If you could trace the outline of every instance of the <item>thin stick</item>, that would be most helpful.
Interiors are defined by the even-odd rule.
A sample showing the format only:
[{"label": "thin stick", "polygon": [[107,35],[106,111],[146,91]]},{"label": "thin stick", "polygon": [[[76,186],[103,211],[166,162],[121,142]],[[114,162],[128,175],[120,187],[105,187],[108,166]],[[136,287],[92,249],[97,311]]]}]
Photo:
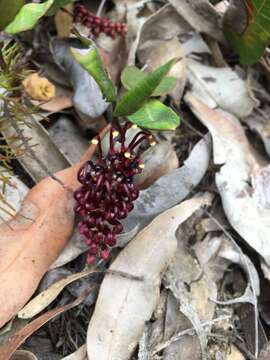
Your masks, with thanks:
[{"label": "thin stick", "polygon": [[106,1],[107,0],[101,0],[101,2],[99,6],[97,11],[96,16],[100,16]]},{"label": "thin stick", "polygon": [[[163,350],[172,344],[173,342],[177,341],[182,337],[186,335],[191,335],[196,332],[194,328],[194,327],[182,331],[173,336],[168,340],[157,345],[151,354],[153,356],[155,355],[162,350]],[[200,326],[205,327],[221,321],[230,319],[230,316],[226,315],[225,315],[218,318],[208,321],[202,322]]]}]

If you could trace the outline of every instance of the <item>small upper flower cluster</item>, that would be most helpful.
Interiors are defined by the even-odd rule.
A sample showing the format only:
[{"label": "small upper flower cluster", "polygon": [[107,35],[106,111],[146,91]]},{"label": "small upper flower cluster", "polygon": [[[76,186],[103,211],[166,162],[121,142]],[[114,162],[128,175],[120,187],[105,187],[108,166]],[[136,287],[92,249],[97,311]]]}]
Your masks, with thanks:
[{"label": "small upper flower cluster", "polygon": [[[126,132],[132,123],[126,123],[120,134],[117,130],[112,128],[110,132],[110,147],[107,155],[103,156],[101,145],[99,137],[93,139],[92,143],[97,144],[99,148],[99,158],[95,164],[91,161],[86,162],[81,168],[78,173],[78,181],[83,185],[73,193],[76,203],[74,210],[83,218],[78,225],[79,233],[83,235],[86,243],[89,247],[88,257],[87,259],[88,263],[92,263],[96,257],[106,259],[110,253],[110,248],[116,244],[116,236],[124,230],[121,222],[134,207],[133,202],[137,199],[139,192],[134,183],[134,175],[139,174],[145,166],[139,157],[134,151],[137,146],[144,140],[148,141],[150,145],[154,145],[155,141],[151,135],[143,131],[138,132],[130,143],[126,146]],[[117,142],[121,144],[117,148],[115,145]]]},{"label": "small upper flower cluster", "polygon": [[113,22],[107,19],[104,19],[98,16],[96,16],[90,12],[82,5],[77,5],[74,10],[74,20],[76,23],[80,23],[89,28],[92,34],[97,37],[102,33],[104,33],[114,39],[117,35],[124,35],[127,31],[127,25],[123,23]]}]

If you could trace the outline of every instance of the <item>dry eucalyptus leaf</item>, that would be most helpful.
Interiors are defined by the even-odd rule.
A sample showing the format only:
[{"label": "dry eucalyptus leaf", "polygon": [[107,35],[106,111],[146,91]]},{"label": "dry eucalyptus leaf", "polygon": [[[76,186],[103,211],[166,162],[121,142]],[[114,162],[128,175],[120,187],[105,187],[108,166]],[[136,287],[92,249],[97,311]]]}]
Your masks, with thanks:
[{"label": "dry eucalyptus leaf", "polygon": [[143,277],[141,281],[130,279],[108,274],[102,283],[95,310],[90,322],[87,335],[87,347],[88,357],[92,360],[125,360],[129,358],[136,346],[143,332],[145,322],[149,320],[158,302],[159,296],[159,290],[162,274],[173,258],[177,247],[175,233],[178,226],[200,208],[208,204],[210,200],[208,193],[200,197],[188,200],[158,216],[129,243],[112,264],[110,269],[120,271],[135,276]]},{"label": "dry eucalyptus leaf", "polygon": [[[13,175],[14,176],[10,176],[8,183],[5,186],[3,194],[4,198],[4,201],[0,200],[0,224],[11,219],[16,213],[19,209],[24,198],[28,192],[28,188],[18,177]],[[5,169],[0,166],[0,171],[5,173]]]},{"label": "dry eucalyptus leaf", "polygon": [[244,117],[249,115],[253,109],[258,104],[250,94],[247,83],[238,76],[237,73],[228,67],[224,68],[218,68],[204,65],[194,60],[190,59],[188,61],[189,78],[192,88],[191,93],[206,103],[211,108],[221,107],[222,109],[230,112],[239,117]]},{"label": "dry eucalyptus leaf", "polygon": [[184,98],[194,113],[210,131],[213,137],[214,149],[214,163],[222,166],[216,175],[216,183],[221,196],[224,210],[227,217],[232,226],[243,238],[246,242],[258,252],[265,261],[268,266],[270,266],[270,246],[267,240],[270,236],[270,203],[268,187],[270,176],[270,171],[269,166],[263,168],[258,162],[253,153],[241,125],[236,119],[229,115],[217,111],[210,108],[198,99],[189,93]]},{"label": "dry eucalyptus leaf", "polygon": [[160,9],[152,15],[142,21],[139,22],[139,27],[135,33],[135,39],[133,39],[130,49],[128,61],[128,65],[134,65],[137,52],[138,48],[141,44],[149,43],[153,40],[169,40],[179,35],[187,33],[192,29],[175,11],[173,7],[168,4]]},{"label": "dry eucalyptus leaf", "polygon": [[[215,283],[206,275],[195,257],[193,257],[187,248],[184,239],[189,237],[189,228],[185,229],[185,222],[179,229],[177,236],[178,240],[178,246],[175,257],[172,261],[167,271],[165,280],[167,288],[171,290],[175,297],[179,302],[179,309],[189,320],[196,331],[201,346],[201,350],[204,360],[206,357],[206,350],[207,340],[205,331],[203,327],[202,322],[213,318],[215,311],[215,304],[210,299],[217,299],[217,288]],[[199,210],[198,215],[194,212],[194,216],[201,216],[200,211]]]},{"label": "dry eucalyptus leaf", "polygon": [[72,56],[70,51],[70,47],[76,47],[79,43],[76,39],[64,40],[55,39],[51,44],[51,49],[55,62],[59,67],[65,73],[74,89],[73,103],[75,108],[81,113],[86,116],[94,119],[102,115],[109,105],[104,99],[101,91],[95,80],[79,64]]},{"label": "dry eucalyptus leaf", "polygon": [[50,137],[60,150],[65,156],[69,161],[69,162],[73,164],[77,162],[81,157],[88,147],[89,143],[87,139],[83,136],[77,127],[74,121],[68,117],[63,115],[50,127],[49,132]]},{"label": "dry eucalyptus leaf", "polygon": [[231,345],[230,349],[227,356],[226,355],[226,360],[245,360],[246,358],[244,356],[236,346],[232,345]]},{"label": "dry eucalyptus leaf", "polygon": [[141,157],[145,165],[143,172],[139,175],[135,176],[135,180],[136,184],[140,189],[144,189],[148,187],[161,177],[178,168],[179,162],[175,151],[170,141],[161,141],[155,146],[150,148],[143,153]]},{"label": "dry eucalyptus leaf", "polygon": [[32,101],[33,105],[38,105],[42,110],[50,112],[50,114],[62,111],[73,106],[72,100],[73,92],[67,88],[59,85],[55,85],[56,90],[55,91],[55,96],[50,100],[46,102],[42,102]]},{"label": "dry eucalyptus leaf", "polygon": [[34,73],[29,75],[23,80],[22,84],[26,93],[34,100],[47,101],[51,100],[55,95],[55,86],[47,79],[45,77],[41,77],[38,73]]},{"label": "dry eucalyptus leaf", "polygon": [[169,0],[169,2],[175,9],[179,14],[182,17],[198,32],[201,32],[209,35],[215,39],[219,41],[223,42],[224,40],[223,32],[221,26],[221,17],[209,1],[205,0],[181,0],[183,1],[175,0]]},{"label": "dry eucalyptus leaf", "polygon": [[83,253],[87,251],[88,247],[85,243],[83,237],[79,234],[77,230],[75,230],[72,235],[69,239],[61,253],[60,253],[58,257],[50,267],[50,269],[54,269],[62,266],[70,262],[76,258]]},{"label": "dry eucalyptus leaf", "polygon": [[124,220],[125,230],[129,231],[139,224],[140,228],[141,228],[150,222],[154,217],[183,200],[200,182],[208,169],[211,149],[210,138],[207,136],[197,143],[192,150],[188,158],[181,167],[160,178],[152,185],[148,188],[141,191],[139,196],[134,205],[134,209],[126,220]]},{"label": "dry eucalyptus leaf", "polygon": [[32,352],[25,350],[17,350],[12,356],[10,360],[38,360],[38,359]]},{"label": "dry eucalyptus leaf", "polygon": [[269,118],[267,113],[263,114],[254,111],[253,113],[252,113],[247,117],[242,120],[247,124],[250,129],[258,134],[263,142],[265,147],[266,153],[267,151],[268,156],[270,156],[270,125]]},{"label": "dry eucalyptus leaf", "polygon": [[45,290],[40,293],[22,308],[17,314],[18,317],[24,319],[28,319],[33,317],[39,313],[47,307],[60,293],[66,286],[75,281],[91,274],[93,271],[92,269],[88,269],[81,272],[73,274],[62,279],[52,284],[49,288]]},{"label": "dry eucalyptus leaf", "polygon": [[62,360],[88,360],[87,353],[86,345],[82,345],[78,350],[71,354],[61,359]]},{"label": "dry eucalyptus leaf", "polygon": [[[26,171],[36,183],[45,177],[69,166],[69,162],[50,138],[47,131],[45,129],[39,122],[39,118],[33,116],[28,118],[27,119],[27,124],[16,124],[24,139],[13,140],[18,138],[18,132],[13,128],[11,124],[3,131],[6,141],[14,148],[17,146],[25,147],[25,154],[19,157],[18,160]],[[33,147],[33,149],[35,160],[29,150]],[[27,148],[21,144],[27,142]]]},{"label": "dry eucalyptus leaf", "polygon": [[11,336],[7,342],[4,345],[0,346],[0,360],[9,360],[14,353],[23,342],[42,326],[52,319],[66,311],[78,305],[83,302],[87,295],[87,293],[83,294],[73,302],[63,306],[58,307],[43,314],[31,322]]},{"label": "dry eucalyptus leaf", "polygon": [[[66,169],[56,173],[57,178],[61,180],[62,184],[48,177],[41,181],[29,191],[23,202],[20,210],[13,219],[6,223],[0,225],[0,251],[1,255],[0,260],[0,305],[1,309],[0,318],[0,327],[4,324],[25,305],[36,289],[40,281],[44,274],[60,253],[73,230],[74,220],[73,201],[73,192],[78,186],[78,182],[76,176],[79,169],[85,161],[91,159],[95,150],[95,145],[91,145],[80,161],[75,165]],[[108,130],[106,128],[101,136]]]},{"label": "dry eucalyptus leaf", "polygon": [[[192,325],[190,321],[184,314],[179,311],[179,302],[170,291],[167,299],[166,310],[166,315],[164,325],[164,337],[161,341],[167,341],[171,339],[174,335],[192,327]],[[188,335],[189,336],[184,336],[180,339],[169,344],[164,350],[162,354],[164,360],[176,359],[195,360],[201,360],[201,351],[200,344],[197,337]]]}]

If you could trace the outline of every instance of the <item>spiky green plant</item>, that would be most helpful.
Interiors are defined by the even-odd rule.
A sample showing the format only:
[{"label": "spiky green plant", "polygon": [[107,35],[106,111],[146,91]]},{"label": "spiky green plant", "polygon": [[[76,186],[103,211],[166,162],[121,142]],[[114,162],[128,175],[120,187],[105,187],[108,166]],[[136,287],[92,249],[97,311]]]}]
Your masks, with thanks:
[{"label": "spiky green plant", "polygon": [[1,208],[1,204],[7,205],[4,194],[5,194],[5,189],[12,175],[11,159],[17,159],[24,154],[26,149],[25,144],[25,139],[20,139],[20,134],[10,137],[6,136],[7,131],[10,127],[14,128],[14,125],[26,124],[28,116],[33,114],[37,109],[26,101],[22,93],[21,82],[30,72],[27,68],[26,64],[26,60],[20,47],[13,39],[2,43],[0,47],[0,133],[0,210]]}]

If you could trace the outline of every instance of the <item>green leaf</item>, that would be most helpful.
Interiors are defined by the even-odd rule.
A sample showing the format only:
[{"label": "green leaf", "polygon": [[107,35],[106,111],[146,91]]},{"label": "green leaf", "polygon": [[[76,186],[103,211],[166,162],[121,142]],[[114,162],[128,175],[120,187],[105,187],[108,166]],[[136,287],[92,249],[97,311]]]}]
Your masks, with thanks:
[{"label": "green leaf", "polygon": [[60,8],[65,6],[69,4],[74,2],[76,0],[55,0],[53,4],[47,12],[46,14],[47,16],[51,16],[55,14]]},{"label": "green leaf", "polygon": [[174,130],[180,123],[180,118],[173,110],[157,100],[150,100],[142,107],[135,113],[127,117],[129,120],[134,123],[141,127],[142,127],[154,130]]},{"label": "green leaf", "polygon": [[0,0],[0,15],[1,13],[0,20],[0,31],[2,31],[14,18],[19,11],[22,6],[23,6],[24,2],[23,0]]},{"label": "green leaf", "polygon": [[107,101],[112,102],[116,100],[116,90],[105,69],[103,65],[102,60],[96,47],[92,47],[91,49],[84,50],[80,50],[72,48],[71,52],[76,61],[93,77],[99,86],[104,96]]},{"label": "green leaf", "polygon": [[27,4],[22,7],[12,22],[5,28],[5,32],[9,33],[10,34],[15,34],[24,31],[32,29],[43,15],[45,14],[52,4],[53,4],[54,0],[48,0],[41,4],[33,3]]},{"label": "green leaf", "polygon": [[117,103],[114,113],[115,116],[121,116],[130,115],[136,112],[149,98],[154,92],[163,79],[170,70],[176,61],[176,59],[173,59],[168,62],[151,73],[147,75],[142,79],[133,87],[123,95],[123,96]]},{"label": "green leaf", "polygon": [[[147,75],[147,74],[142,71],[135,66],[127,66],[123,71],[121,75],[121,81],[124,87],[128,89],[130,89],[138,84],[138,82],[144,79]],[[158,86],[151,96],[158,96],[165,95],[169,92],[175,87],[177,79],[174,77],[164,77],[163,79]]]},{"label": "green leaf", "polygon": [[[240,56],[240,62],[244,65],[251,65],[257,62],[264,53],[265,49],[270,44],[270,0],[240,0],[240,4],[237,4],[237,7],[227,11],[224,20],[224,32],[227,39]],[[238,29],[243,22],[245,24],[243,29]]]}]

